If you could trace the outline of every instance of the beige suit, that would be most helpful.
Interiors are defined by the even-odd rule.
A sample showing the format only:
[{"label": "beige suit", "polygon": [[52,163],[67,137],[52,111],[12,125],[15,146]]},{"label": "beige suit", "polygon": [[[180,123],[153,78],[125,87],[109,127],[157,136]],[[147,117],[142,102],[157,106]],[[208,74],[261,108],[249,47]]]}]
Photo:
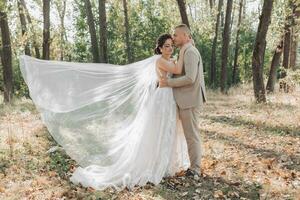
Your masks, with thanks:
[{"label": "beige suit", "polygon": [[190,168],[200,173],[201,157],[201,147],[199,131],[198,125],[199,121],[199,113],[202,106],[206,99],[205,84],[204,80],[203,65],[201,56],[198,50],[194,46],[190,44],[186,44],[187,48],[184,54],[184,61],[183,72],[179,75],[175,75],[171,78],[167,80],[168,86],[173,88],[174,97],[176,102],[178,106],[179,116],[181,120],[188,147],[188,151],[191,163],[191,167]]}]

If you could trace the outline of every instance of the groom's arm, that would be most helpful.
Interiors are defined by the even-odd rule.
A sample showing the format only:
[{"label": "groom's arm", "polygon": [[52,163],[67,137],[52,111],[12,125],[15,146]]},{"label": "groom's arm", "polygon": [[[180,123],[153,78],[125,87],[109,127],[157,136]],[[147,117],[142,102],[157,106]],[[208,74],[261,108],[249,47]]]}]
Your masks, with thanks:
[{"label": "groom's arm", "polygon": [[177,78],[171,78],[167,79],[167,85],[170,87],[180,87],[192,84],[194,83],[196,78],[198,65],[199,57],[194,51],[187,51],[184,56],[185,75]]}]

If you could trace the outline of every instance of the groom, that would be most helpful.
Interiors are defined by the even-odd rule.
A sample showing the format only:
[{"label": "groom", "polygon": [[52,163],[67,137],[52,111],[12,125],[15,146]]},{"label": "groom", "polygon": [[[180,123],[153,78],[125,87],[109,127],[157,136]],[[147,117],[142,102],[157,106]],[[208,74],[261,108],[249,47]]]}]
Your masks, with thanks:
[{"label": "groom", "polygon": [[179,115],[180,119],[181,119],[184,132],[187,142],[189,156],[191,164],[190,168],[187,170],[186,175],[191,176],[197,175],[200,176],[201,152],[200,136],[199,131],[198,125],[199,121],[199,113],[202,106],[206,99],[205,84],[204,79],[202,58],[198,50],[192,45],[190,41],[191,35],[190,29],[184,24],[175,27],[173,39],[174,43],[178,48],[187,47],[184,54],[184,63],[183,70],[182,74],[178,75],[173,75],[173,78],[163,79],[159,80],[159,87],[172,87],[173,89],[174,97],[178,107]]}]

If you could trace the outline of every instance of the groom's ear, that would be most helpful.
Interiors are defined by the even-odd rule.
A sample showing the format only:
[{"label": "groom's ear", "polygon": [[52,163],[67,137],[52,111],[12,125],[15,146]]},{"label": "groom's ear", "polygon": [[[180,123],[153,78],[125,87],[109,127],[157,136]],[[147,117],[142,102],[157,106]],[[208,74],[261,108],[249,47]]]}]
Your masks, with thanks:
[{"label": "groom's ear", "polygon": [[189,38],[191,38],[191,34],[187,32],[184,32],[185,35]]}]

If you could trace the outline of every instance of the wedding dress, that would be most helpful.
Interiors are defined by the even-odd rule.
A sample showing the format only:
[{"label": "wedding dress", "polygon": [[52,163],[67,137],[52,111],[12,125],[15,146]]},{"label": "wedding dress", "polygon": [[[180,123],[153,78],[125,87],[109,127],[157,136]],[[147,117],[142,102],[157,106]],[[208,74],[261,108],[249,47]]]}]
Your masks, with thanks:
[{"label": "wedding dress", "polygon": [[41,115],[42,120],[55,140],[65,149],[66,153],[80,165],[72,175],[70,179],[73,183],[101,190],[111,186],[119,190],[126,188],[131,188],[137,185],[144,186],[148,181],[157,184],[166,176],[172,176],[177,172],[187,169],[190,165],[186,142],[178,115],[176,111],[176,105],[171,88],[157,88],[156,60],[161,56],[156,55],[141,61],[126,65],[98,64],[40,60],[23,54],[20,58],[20,68],[25,81],[29,88],[30,96]]}]

